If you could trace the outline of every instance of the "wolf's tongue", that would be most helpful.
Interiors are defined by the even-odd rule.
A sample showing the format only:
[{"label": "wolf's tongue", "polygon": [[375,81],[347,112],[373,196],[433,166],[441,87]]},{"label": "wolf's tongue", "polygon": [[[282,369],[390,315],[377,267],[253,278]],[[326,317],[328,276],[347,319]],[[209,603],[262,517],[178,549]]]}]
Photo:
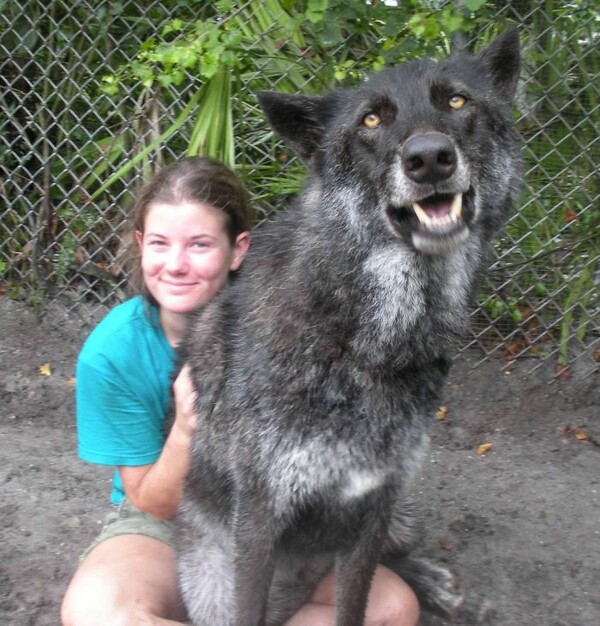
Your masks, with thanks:
[{"label": "wolf's tongue", "polygon": [[452,196],[443,195],[436,195],[422,200],[419,204],[424,211],[428,216],[433,218],[438,217],[442,217],[450,213],[452,206]]}]

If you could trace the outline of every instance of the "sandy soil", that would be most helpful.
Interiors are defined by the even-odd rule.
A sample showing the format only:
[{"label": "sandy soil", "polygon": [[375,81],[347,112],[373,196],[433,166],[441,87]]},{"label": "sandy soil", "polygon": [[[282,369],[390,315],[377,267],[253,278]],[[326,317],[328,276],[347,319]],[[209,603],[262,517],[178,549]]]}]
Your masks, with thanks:
[{"label": "sandy soil", "polygon": [[[600,390],[598,372],[584,379],[575,372],[571,380],[550,384],[550,365],[526,376],[524,363],[515,363],[509,372],[501,371],[502,362],[489,362],[471,371],[468,357],[461,357],[452,370],[444,401],[449,410],[444,419],[432,424],[432,445],[426,466],[415,487],[427,522],[422,552],[450,564],[462,580],[466,597],[465,607],[452,623],[427,617],[422,624],[491,624],[506,626],[598,626],[600,620],[600,446]],[[31,311],[20,304],[0,298],[0,624],[7,626],[57,626],[59,602],[80,554],[98,530],[108,508],[110,470],[85,464],[76,458],[73,391],[74,359],[90,326],[74,313],[68,314],[55,304],[40,325]],[[481,456],[476,453],[478,445],[491,442],[492,450]],[[41,374],[40,366],[50,363],[50,375]]]}]

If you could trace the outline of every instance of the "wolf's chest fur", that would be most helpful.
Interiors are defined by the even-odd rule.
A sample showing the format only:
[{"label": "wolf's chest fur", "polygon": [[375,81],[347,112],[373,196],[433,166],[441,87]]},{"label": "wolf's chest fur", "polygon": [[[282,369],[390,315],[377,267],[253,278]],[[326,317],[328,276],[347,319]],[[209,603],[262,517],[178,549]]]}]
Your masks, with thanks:
[{"label": "wolf's chest fur", "polygon": [[364,264],[364,271],[371,280],[373,298],[365,303],[361,320],[361,330],[354,344],[374,361],[406,362],[432,359],[447,352],[453,343],[466,329],[476,273],[482,256],[481,243],[474,239],[463,248],[454,251],[445,257],[420,259],[413,251],[400,251],[392,245],[376,249],[369,254]]},{"label": "wolf's chest fur", "polygon": [[[386,482],[395,480],[401,474],[405,481],[414,476],[420,466],[428,442],[422,422],[404,425],[404,441],[394,440],[382,441],[380,446],[373,446],[373,442],[343,441],[333,441],[324,437],[319,433],[307,434],[302,442],[292,446],[283,445],[280,450],[268,459],[272,471],[269,475],[268,488],[273,507],[272,513],[287,523],[294,518],[299,510],[309,511],[312,507],[326,512],[330,520],[337,513],[350,517],[350,511],[372,492],[381,488]],[[419,421],[425,416],[415,416]]]}]

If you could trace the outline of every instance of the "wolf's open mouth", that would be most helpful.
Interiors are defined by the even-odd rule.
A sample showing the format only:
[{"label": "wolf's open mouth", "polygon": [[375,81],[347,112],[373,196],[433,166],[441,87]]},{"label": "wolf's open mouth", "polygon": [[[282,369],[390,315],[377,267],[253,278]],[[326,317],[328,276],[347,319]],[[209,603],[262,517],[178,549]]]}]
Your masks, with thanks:
[{"label": "wolf's open mouth", "polygon": [[444,231],[456,225],[461,221],[462,209],[462,194],[458,193],[453,195],[449,194],[435,194],[411,205],[420,224],[427,229],[435,232]]},{"label": "wolf's open mouth", "polygon": [[418,232],[421,236],[437,238],[442,237],[452,237],[465,229],[470,219],[470,209],[462,203],[467,194],[457,193],[453,194],[449,193],[440,194],[436,193],[420,200],[413,202],[411,206],[397,207],[389,207],[388,214],[391,222],[395,229],[402,233],[408,234]]}]

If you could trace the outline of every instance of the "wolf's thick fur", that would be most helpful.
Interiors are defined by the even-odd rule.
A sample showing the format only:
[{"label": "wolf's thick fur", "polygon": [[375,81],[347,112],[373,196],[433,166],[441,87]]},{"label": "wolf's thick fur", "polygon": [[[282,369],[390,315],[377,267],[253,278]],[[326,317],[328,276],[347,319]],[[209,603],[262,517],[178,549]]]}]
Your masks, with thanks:
[{"label": "wolf's thick fur", "polygon": [[475,284],[488,240],[502,224],[520,186],[520,159],[510,110],[520,66],[516,31],[507,31],[480,53],[437,62],[417,61],[379,73],[360,86],[319,97],[261,93],[260,102],[273,128],[298,151],[313,173],[297,204],[257,229],[250,252],[238,277],[197,318],[183,348],[198,392],[197,411],[203,417],[193,445],[191,469],[178,522],[179,574],[183,593],[193,624],[207,626],[251,626],[281,624],[310,597],[317,583],[334,565],[337,573],[337,626],[362,625],[370,581],[377,562],[386,563],[411,583],[424,602],[450,612],[462,600],[448,571],[409,556],[416,520],[402,493],[425,453],[427,424],[436,408],[445,375],[445,361],[453,342],[465,329]]}]

